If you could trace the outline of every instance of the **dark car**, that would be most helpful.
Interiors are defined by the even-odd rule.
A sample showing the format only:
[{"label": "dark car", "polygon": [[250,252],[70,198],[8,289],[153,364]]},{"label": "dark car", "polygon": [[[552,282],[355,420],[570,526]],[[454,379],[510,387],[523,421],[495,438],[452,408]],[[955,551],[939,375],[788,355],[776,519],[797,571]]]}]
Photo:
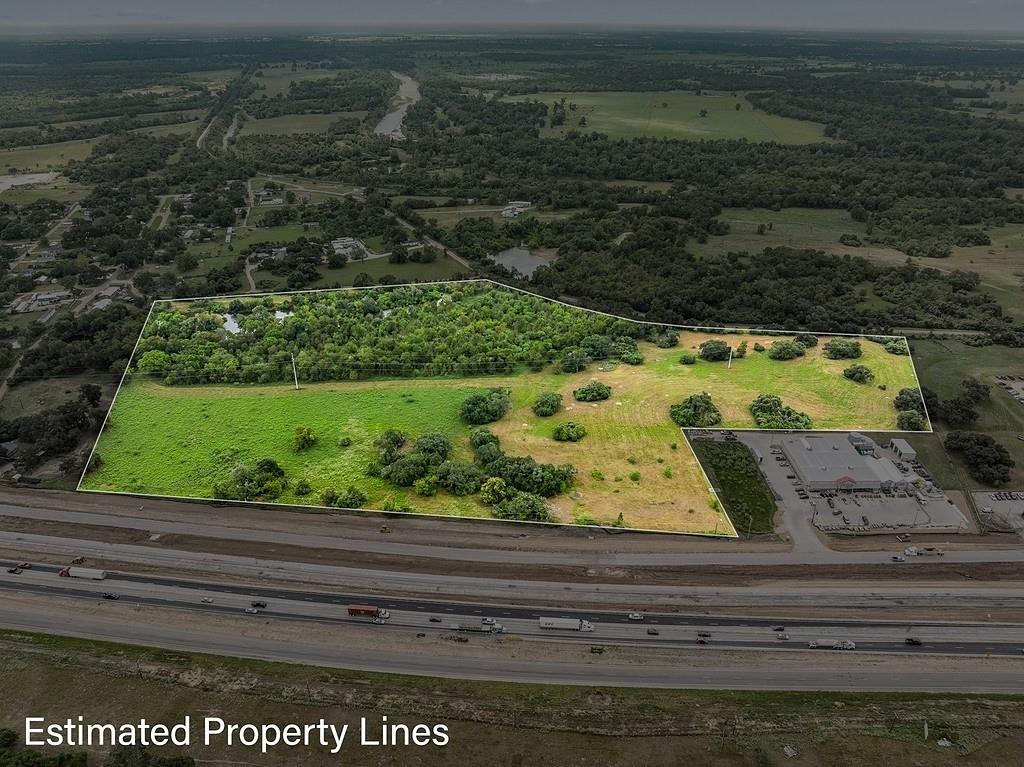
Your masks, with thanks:
[{"label": "dark car", "polygon": [[264,601],[251,601],[251,607],[261,609],[267,608],[267,603]]},{"label": "dark car", "polygon": [[911,646],[919,646],[923,644],[919,638],[909,637],[905,639],[905,644]]},{"label": "dark car", "polygon": [[119,600],[119,594],[107,592],[102,594],[102,598],[108,600]]},{"label": "dark car", "polygon": [[784,632],[785,630],[785,626],[783,625],[777,625],[772,628],[772,631],[777,632]]},{"label": "dark car", "polygon": [[442,622],[442,618],[434,616],[429,618],[429,622],[434,623],[438,623]]},{"label": "dark car", "polygon": [[12,567],[7,569],[7,573],[16,575],[22,573],[22,569],[18,567]]},{"label": "dark car", "polygon": [[710,632],[702,631],[703,632],[698,632],[697,636],[701,638],[708,638],[712,637]]},{"label": "dark car", "polygon": [[651,627],[652,628],[647,628],[646,633],[649,635],[656,636],[660,633],[658,629]]}]

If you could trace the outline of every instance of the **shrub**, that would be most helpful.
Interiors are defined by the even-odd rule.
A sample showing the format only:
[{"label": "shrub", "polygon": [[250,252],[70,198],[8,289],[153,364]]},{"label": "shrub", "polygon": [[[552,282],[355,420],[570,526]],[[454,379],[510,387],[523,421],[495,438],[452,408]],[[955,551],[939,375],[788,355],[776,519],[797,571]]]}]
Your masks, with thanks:
[{"label": "shrub", "polygon": [[909,349],[906,342],[903,338],[892,338],[885,342],[884,347],[885,351],[891,354],[905,356],[909,355]]},{"label": "shrub", "polygon": [[667,479],[671,479],[673,476],[673,470],[671,466],[666,466],[663,471],[663,476]]},{"label": "shrub", "polygon": [[460,410],[461,419],[472,425],[479,425],[493,422],[502,418],[508,410],[510,405],[510,390],[506,388],[495,388],[488,392],[474,394],[463,401]]},{"label": "shrub", "polygon": [[479,468],[470,463],[458,461],[446,461],[437,468],[438,485],[454,495],[459,496],[471,495],[479,490],[483,481],[483,475]]},{"label": "shrub", "polygon": [[450,441],[446,435],[440,432],[435,431],[425,433],[418,438],[416,442],[415,449],[419,453],[435,457],[438,463],[446,459],[450,453],[451,447]]},{"label": "shrub", "polygon": [[604,360],[609,358],[613,352],[613,342],[610,337],[603,335],[592,335],[584,338],[580,343],[580,349],[584,354],[592,360]]},{"label": "shrub", "polygon": [[824,344],[823,349],[824,355],[830,359],[850,359],[859,358],[862,353],[860,342],[842,338],[833,338]]},{"label": "shrub", "polygon": [[400,454],[400,448],[406,443],[407,439],[406,435],[397,429],[388,429],[373,443],[379,452],[380,463],[385,464],[390,464],[399,458]]},{"label": "shrub", "polygon": [[293,439],[293,447],[298,453],[313,446],[317,439],[315,432],[309,426],[301,425],[295,428]]},{"label": "shrub", "polygon": [[322,494],[321,498],[323,506],[335,506],[338,498],[338,491],[331,489],[325,489]]},{"label": "shrub", "polygon": [[640,482],[641,478],[641,474],[637,471],[629,473],[629,479],[636,483]]},{"label": "shrub", "polygon": [[573,392],[575,400],[583,402],[590,402],[603,400],[607,400],[610,396],[611,392],[611,388],[605,384],[597,381],[591,381],[591,382]]},{"label": "shrub", "polygon": [[509,498],[498,503],[493,509],[494,516],[500,519],[547,522],[551,519],[545,502],[543,498],[527,492],[519,492]]},{"label": "shrub", "polygon": [[478,448],[484,445],[489,444],[497,445],[499,441],[498,437],[493,434],[488,428],[482,426],[471,429],[469,437],[470,443],[474,448]]},{"label": "shrub", "polygon": [[538,395],[531,406],[532,411],[538,416],[543,417],[548,417],[554,415],[562,407],[562,396],[554,392],[545,392]]},{"label": "shrub", "polygon": [[866,384],[874,381],[874,373],[867,367],[860,364],[855,364],[844,369],[843,373],[844,377],[857,383]]},{"label": "shrub", "polygon": [[923,415],[919,412],[915,410],[904,410],[897,413],[897,425],[899,429],[909,431],[922,431],[927,428],[927,424]]},{"label": "shrub", "polygon": [[597,481],[602,481],[605,479],[605,475],[599,470],[595,469],[590,472],[591,478]]},{"label": "shrub", "polygon": [[705,428],[713,426],[722,421],[722,415],[707,392],[689,396],[681,402],[670,407],[670,418],[678,425],[685,428]]},{"label": "shrub", "polygon": [[628,351],[624,352],[618,357],[622,362],[631,365],[643,365],[645,358],[637,349]]},{"label": "shrub", "polygon": [[583,439],[586,434],[586,430],[583,425],[572,421],[567,421],[556,426],[553,432],[553,438],[558,441],[563,441],[577,442]]},{"label": "shrub", "polygon": [[298,496],[305,496],[309,494],[312,490],[311,486],[307,480],[303,479],[298,482],[295,487],[295,494]]},{"label": "shrub", "polygon": [[734,359],[741,359],[745,357],[747,352],[748,347],[748,343],[745,339],[734,349],[733,354]]},{"label": "shrub", "polygon": [[783,404],[781,399],[776,395],[769,395],[761,394],[750,404],[750,410],[758,427],[764,429],[799,430],[807,430],[811,428],[812,424],[811,418],[807,415]]},{"label": "shrub", "polygon": [[819,341],[816,335],[801,333],[794,336],[793,341],[806,349],[816,347]]},{"label": "shrub", "polygon": [[706,361],[723,361],[728,359],[730,354],[730,347],[726,342],[716,339],[713,339],[702,342],[699,346],[699,356]]},{"label": "shrub", "polygon": [[504,457],[504,453],[497,442],[485,444],[476,449],[474,456],[477,463],[481,466],[486,468],[490,464],[499,459]]},{"label": "shrub", "polygon": [[389,465],[385,466],[382,471],[382,476],[396,485],[403,487],[411,487],[415,481],[425,476],[430,472],[434,465],[429,454],[414,453],[407,455],[401,456]]},{"label": "shrub", "polygon": [[660,348],[673,348],[678,346],[679,340],[678,333],[673,331],[665,331],[654,338],[655,345]]},{"label": "shrub", "polygon": [[338,446],[342,448],[346,448],[352,445],[352,438],[345,436],[338,439]]},{"label": "shrub", "polygon": [[696,363],[697,359],[696,355],[690,354],[683,354],[680,359],[680,364],[687,365],[692,365]]},{"label": "shrub", "polygon": [[438,484],[438,478],[435,474],[430,474],[417,480],[413,484],[413,489],[419,496],[426,497],[432,497],[437,494]]},{"label": "shrub", "polygon": [[753,347],[756,353],[757,352],[764,352],[765,350],[765,346],[759,342],[755,342]]},{"label": "shrub", "polygon": [[216,483],[213,489],[214,498],[225,500],[271,500],[277,498],[287,486],[284,471],[274,459],[264,458],[253,464],[239,463],[231,471],[228,479]]},{"label": "shrub", "polygon": [[338,507],[356,509],[360,508],[367,502],[368,498],[366,494],[354,486],[350,486],[337,496],[336,504]]},{"label": "shrub", "polygon": [[500,477],[489,477],[482,485],[479,492],[479,497],[482,502],[488,505],[494,505],[510,498],[516,491],[508,487],[507,483]]},{"label": "shrub", "polygon": [[923,416],[925,412],[925,406],[919,390],[911,388],[902,388],[894,400],[894,407],[899,411],[903,411],[914,410]]},{"label": "shrub", "polygon": [[805,347],[795,341],[785,340],[775,341],[769,348],[768,353],[769,358],[780,361],[786,361],[794,359],[805,355]]},{"label": "shrub", "polygon": [[577,373],[586,369],[593,360],[582,350],[577,348],[567,350],[562,359],[560,365],[561,370],[566,373]]}]

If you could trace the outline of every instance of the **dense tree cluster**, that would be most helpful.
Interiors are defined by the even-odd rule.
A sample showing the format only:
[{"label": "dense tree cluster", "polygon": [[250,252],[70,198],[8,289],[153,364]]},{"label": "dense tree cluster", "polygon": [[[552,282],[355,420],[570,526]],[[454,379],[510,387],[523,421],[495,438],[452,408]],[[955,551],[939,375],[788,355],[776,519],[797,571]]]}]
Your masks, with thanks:
[{"label": "dense tree cluster", "polygon": [[750,404],[750,411],[754,418],[758,428],[764,429],[787,430],[808,430],[812,428],[811,417],[784,404],[779,396],[761,394]]},{"label": "dense tree cluster", "polygon": [[583,424],[573,421],[567,421],[557,425],[552,432],[552,437],[557,441],[577,442],[583,439],[586,435],[587,431]]},{"label": "dense tree cluster", "polygon": [[[291,352],[293,348],[300,380],[362,379],[380,375],[397,376],[472,374],[510,371],[524,365],[538,368],[554,360],[565,348],[577,347],[583,339],[597,334],[622,335],[621,328],[634,329],[638,326],[481,283],[458,285],[403,287],[369,293],[347,291],[289,296],[286,300],[255,299],[192,302],[185,306],[158,305],[139,344],[137,361],[151,351],[163,351],[159,366],[148,365],[146,373],[159,374],[166,383],[268,382],[291,379]],[[238,325],[239,333],[226,333],[224,315],[230,313]]]},{"label": "dense tree cluster", "polygon": [[592,381],[587,384],[573,391],[574,398],[578,401],[583,402],[594,402],[608,399],[611,394],[611,387],[599,381]]},{"label": "dense tree cluster", "polygon": [[832,338],[823,345],[823,354],[830,359],[834,360],[859,358],[862,354],[861,346],[859,341],[842,338]]},{"label": "dense tree cluster", "polygon": [[971,477],[980,483],[991,486],[999,486],[1010,480],[1010,471],[1016,464],[1004,447],[989,435],[968,431],[953,431],[945,436],[944,445],[947,450],[960,454],[964,461]]},{"label": "dense tree cluster", "polygon": [[849,380],[863,384],[871,383],[874,379],[874,374],[866,365],[856,364],[843,369],[843,376]]},{"label": "dense tree cluster", "polygon": [[548,417],[553,415],[561,409],[562,405],[562,396],[555,392],[543,392],[537,396],[531,406],[531,408],[535,415],[542,417]]},{"label": "dense tree cluster", "polygon": [[691,395],[679,403],[670,406],[670,418],[679,426],[685,428],[709,428],[722,422],[722,414],[706,391],[698,394]]}]

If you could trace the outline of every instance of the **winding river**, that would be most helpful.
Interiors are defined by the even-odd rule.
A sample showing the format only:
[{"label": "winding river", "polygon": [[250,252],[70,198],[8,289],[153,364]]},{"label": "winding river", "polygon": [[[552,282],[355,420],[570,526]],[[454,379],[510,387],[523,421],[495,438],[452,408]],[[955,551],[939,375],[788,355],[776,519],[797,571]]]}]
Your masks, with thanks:
[{"label": "winding river", "polygon": [[400,140],[405,138],[402,126],[406,113],[411,106],[421,99],[418,83],[409,76],[395,72],[390,73],[400,81],[395,107],[380,120],[374,131],[378,135]]}]

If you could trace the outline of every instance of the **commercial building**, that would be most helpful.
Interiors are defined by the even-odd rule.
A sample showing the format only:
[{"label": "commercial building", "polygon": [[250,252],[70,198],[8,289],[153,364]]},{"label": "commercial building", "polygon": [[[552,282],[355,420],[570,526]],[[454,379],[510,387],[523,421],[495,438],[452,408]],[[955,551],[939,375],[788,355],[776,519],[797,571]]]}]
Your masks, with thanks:
[{"label": "commercial building", "polygon": [[877,454],[875,442],[863,435],[854,432],[849,434],[835,433],[809,434],[780,437],[777,443],[789,462],[798,481],[811,492],[833,491],[875,491],[906,490],[923,480],[912,472],[901,471],[891,459]]}]

